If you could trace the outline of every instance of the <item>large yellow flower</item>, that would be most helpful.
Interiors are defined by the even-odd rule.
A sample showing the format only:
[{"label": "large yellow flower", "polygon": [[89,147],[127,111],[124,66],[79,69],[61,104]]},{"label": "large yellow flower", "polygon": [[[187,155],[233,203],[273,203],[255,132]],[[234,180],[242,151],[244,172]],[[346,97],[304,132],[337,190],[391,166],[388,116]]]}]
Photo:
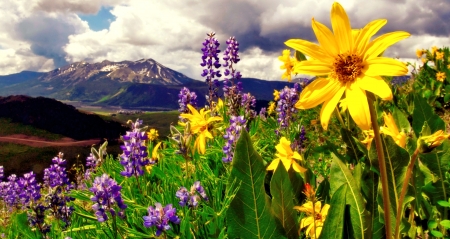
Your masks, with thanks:
[{"label": "large yellow flower", "polygon": [[296,206],[293,208],[305,213],[306,213],[306,217],[301,220],[300,225],[300,229],[307,228],[305,233],[314,239],[319,237],[320,235],[329,210],[330,206],[329,204],[325,204],[322,209],[320,200],[314,204],[314,211],[313,208],[313,204],[310,200],[301,206]]},{"label": "large yellow flower", "polygon": [[384,134],[389,135],[393,138],[397,145],[398,145],[403,148],[405,148],[406,142],[406,134],[403,132],[399,132],[398,128],[394,120],[393,116],[389,113],[390,114],[383,113],[384,121],[384,127],[380,127],[380,131]]},{"label": "large yellow flower", "polygon": [[370,42],[371,37],[388,21],[382,19],[372,21],[359,31],[352,31],[347,14],[340,4],[335,2],[332,7],[331,14],[331,21],[333,32],[324,25],[312,19],[312,27],[320,45],[299,39],[291,39],[285,42],[286,45],[311,57],[309,60],[299,62],[294,66],[293,73],[299,73],[320,76],[302,91],[300,98],[295,107],[301,109],[309,109],[323,103],[320,115],[323,128],[327,129],[328,123],[332,113],[344,93],[347,99],[349,112],[357,125],[364,130],[370,129],[371,123],[368,104],[366,95],[366,91],[372,92],[385,100],[391,100],[393,96],[390,87],[379,75],[396,76],[405,75],[408,71],[405,63],[389,58],[379,57],[389,46],[409,36],[409,33],[401,31],[388,33],[380,36]]},{"label": "large yellow flower", "polygon": [[300,166],[296,161],[297,160],[301,161],[302,159],[301,155],[297,152],[294,152],[291,148],[290,143],[289,139],[288,141],[285,137],[280,138],[280,142],[276,147],[277,152],[276,155],[277,158],[273,160],[269,166],[268,166],[267,170],[275,170],[280,162],[281,161],[285,167],[286,171],[288,171],[292,164],[293,169],[297,172],[302,172],[302,173],[306,171],[306,169]]},{"label": "large yellow flower", "polygon": [[[215,121],[223,121],[222,117],[216,116],[210,118],[210,110],[201,109],[199,113],[194,107],[189,104],[187,106],[192,114],[180,114],[181,117],[189,120],[190,124],[191,134],[198,134],[194,144],[194,149],[196,149],[200,154],[204,154],[206,150],[206,138],[213,138],[212,134],[208,130],[211,123]],[[184,123],[180,122],[179,125],[185,125]]]},{"label": "large yellow flower", "polygon": [[297,59],[293,58],[290,57],[290,50],[283,50],[282,55],[277,58],[284,63],[282,64],[284,65],[280,66],[280,69],[284,69],[286,70],[283,74],[281,78],[283,79],[287,79],[290,83],[291,79],[291,75],[292,69],[298,62]]}]

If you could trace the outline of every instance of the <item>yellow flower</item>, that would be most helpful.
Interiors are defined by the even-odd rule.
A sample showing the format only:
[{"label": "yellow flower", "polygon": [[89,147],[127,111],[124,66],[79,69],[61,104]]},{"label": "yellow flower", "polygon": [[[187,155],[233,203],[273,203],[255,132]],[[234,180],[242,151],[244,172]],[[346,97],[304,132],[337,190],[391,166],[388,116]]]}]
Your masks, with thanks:
[{"label": "yellow flower", "polygon": [[297,152],[293,152],[290,145],[291,143],[284,137],[280,138],[280,142],[276,147],[277,152],[276,154],[277,158],[273,160],[269,166],[268,166],[267,170],[275,170],[277,167],[280,161],[282,162],[286,169],[287,172],[291,166],[292,164],[293,169],[297,172],[302,172],[302,173],[306,171],[306,169],[300,166],[296,161],[297,160],[302,161],[302,159],[301,155]]},{"label": "yellow flower", "polygon": [[270,115],[275,112],[276,103],[274,102],[270,102],[269,104],[268,111],[268,115]]},{"label": "yellow flower", "polygon": [[278,101],[280,98],[280,94],[278,90],[274,90],[273,94],[274,98],[274,101]]},{"label": "yellow flower", "polygon": [[442,60],[444,57],[444,53],[442,52],[436,52],[436,60]]},{"label": "yellow flower", "polygon": [[322,127],[326,130],[332,113],[344,93],[348,101],[348,111],[357,125],[364,130],[370,129],[371,123],[366,91],[370,91],[379,96],[384,100],[391,100],[393,96],[389,86],[379,75],[396,76],[405,75],[408,71],[406,64],[391,58],[378,57],[391,45],[411,35],[402,31],[387,33],[378,37],[370,42],[370,38],[388,21],[383,19],[371,21],[357,35],[353,34],[347,14],[340,4],[335,2],[332,7],[331,14],[331,20],[333,32],[324,25],[312,19],[312,27],[320,45],[299,39],[289,39],[285,44],[311,57],[312,59],[299,62],[295,66],[292,72],[320,76],[328,75],[327,78],[319,77],[306,87],[302,92],[299,100],[296,104],[296,108],[303,109],[309,109],[323,103],[320,115]]},{"label": "yellow flower", "polygon": [[293,208],[305,213],[306,213],[306,217],[301,220],[300,225],[300,229],[307,228],[305,233],[314,239],[319,237],[320,235],[329,210],[330,206],[329,204],[325,204],[322,209],[320,200],[314,204],[314,211],[313,208],[313,204],[310,200],[301,206],[296,206]]},{"label": "yellow flower", "polygon": [[430,152],[435,148],[441,145],[444,140],[449,138],[450,136],[449,134],[445,134],[443,130],[438,130],[438,131],[431,135],[427,136],[421,136],[417,141],[417,147],[419,147],[421,153],[425,153]]},{"label": "yellow flower", "polygon": [[277,58],[284,63],[282,64],[284,65],[280,66],[280,69],[284,69],[286,70],[283,74],[281,78],[283,79],[287,79],[290,83],[291,79],[291,76],[292,68],[296,65],[298,61],[294,58],[291,58],[290,55],[290,50],[283,50],[282,55]]},{"label": "yellow flower", "polygon": [[431,54],[434,55],[435,51],[436,53],[438,49],[436,46],[433,46],[431,50]]},{"label": "yellow flower", "polygon": [[155,140],[159,135],[158,132],[158,130],[151,128],[153,129],[150,129],[148,133],[147,132],[148,138],[151,141]]},{"label": "yellow flower", "polygon": [[383,112],[384,122],[384,127],[380,127],[380,131],[384,134],[389,135],[393,138],[397,145],[398,145],[403,148],[405,148],[406,142],[406,134],[403,132],[399,132],[398,128],[396,124],[392,115],[391,113],[387,114]]},{"label": "yellow flower", "polygon": [[424,53],[424,50],[422,49],[417,49],[416,52],[417,57],[420,58],[421,58]]},{"label": "yellow flower", "polygon": [[423,64],[427,63],[428,59],[426,58],[421,58],[421,60]]},{"label": "yellow flower", "polygon": [[[153,148],[151,158],[152,163],[153,162],[155,162],[160,159],[159,158],[158,150],[162,142],[160,142]],[[150,164],[149,164],[145,166],[147,172],[150,173],[154,163]]]},{"label": "yellow flower", "polygon": [[[206,150],[206,138],[213,138],[212,134],[207,130],[211,126],[210,124],[215,121],[223,121],[222,117],[216,116],[210,118],[210,110],[201,109],[199,114],[199,112],[189,104],[187,106],[192,114],[180,114],[181,117],[189,120],[190,124],[191,134],[198,134],[194,144],[194,149],[196,149],[200,154],[204,154]],[[181,122],[179,124],[184,126],[185,124]]]},{"label": "yellow flower", "polygon": [[440,72],[436,73],[436,79],[441,82],[443,82],[446,77],[446,76],[445,72]]},{"label": "yellow flower", "polygon": [[447,67],[447,69],[450,69],[450,64],[448,64]]},{"label": "yellow flower", "polygon": [[360,142],[365,145],[368,151],[369,149],[370,151],[371,144],[374,137],[374,133],[373,130],[363,130],[363,134],[365,135],[365,139]]}]

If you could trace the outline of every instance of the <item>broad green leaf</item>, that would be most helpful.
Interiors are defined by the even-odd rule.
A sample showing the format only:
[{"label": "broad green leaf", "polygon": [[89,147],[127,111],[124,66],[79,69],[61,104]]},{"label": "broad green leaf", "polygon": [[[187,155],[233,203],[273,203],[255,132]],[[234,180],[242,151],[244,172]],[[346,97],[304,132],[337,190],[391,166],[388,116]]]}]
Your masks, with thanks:
[{"label": "broad green leaf", "polygon": [[283,228],[271,211],[270,200],[264,191],[264,184],[265,168],[261,157],[254,149],[249,134],[244,130],[241,134],[236,146],[235,154],[233,158],[231,174],[228,182],[231,183],[236,179],[240,185],[236,195],[230,204],[226,214],[228,229],[228,234],[230,238],[285,238]]},{"label": "broad green leaf", "polygon": [[437,238],[443,237],[443,234],[441,232],[434,230],[430,230],[430,233],[435,237],[439,237]]},{"label": "broad green leaf", "polygon": [[328,179],[326,177],[319,185],[316,191],[317,197],[319,198],[326,203],[330,201],[330,183]]},{"label": "broad green leaf", "polygon": [[363,195],[366,200],[366,209],[368,213],[367,222],[367,231],[370,233],[367,233],[367,238],[381,238],[385,232],[384,228],[384,224],[380,223],[378,205],[377,201],[378,191],[379,175],[374,171],[369,169],[368,165],[366,165],[361,182],[361,190]]},{"label": "broad green leaf", "polygon": [[307,60],[305,55],[301,52],[299,51],[295,51],[295,57],[298,61],[302,61]]},{"label": "broad green leaf", "polygon": [[[382,145],[384,149],[385,160],[387,175],[388,184],[389,190],[390,210],[390,214],[392,225],[391,224],[393,232],[395,229],[396,214],[398,206],[398,202],[405,177],[406,170],[410,160],[410,156],[406,150],[398,146],[392,138],[393,137],[382,135]],[[378,157],[377,155],[376,148],[371,148],[369,156],[371,159],[371,161],[378,161]],[[381,208],[383,208],[383,201],[381,192],[381,180],[379,184],[378,202]],[[406,197],[411,196],[407,192]],[[404,207],[405,203],[402,206],[402,213]],[[380,212],[384,213],[381,209]],[[405,202],[407,201],[405,197]]]},{"label": "broad green leaf", "polygon": [[450,220],[442,220],[440,223],[440,225],[446,228],[447,229],[449,229],[450,227]]},{"label": "broad green leaf", "polygon": [[428,223],[428,228],[433,229],[435,229],[438,225],[438,223],[437,222],[433,220],[429,220]]},{"label": "broad green leaf", "polygon": [[299,173],[295,172],[291,167],[288,173],[295,198],[296,202],[296,204],[300,204],[305,200],[305,196],[303,193],[304,183],[303,179]]},{"label": "broad green leaf", "polygon": [[447,201],[441,201],[443,200],[436,202],[441,206],[446,207],[450,207],[450,203]]},{"label": "broad green leaf", "polygon": [[406,134],[411,131],[411,126],[406,116],[401,110],[396,107],[394,107],[394,109],[392,113],[392,115],[395,121],[400,132],[402,131],[406,133]]},{"label": "broad green leaf", "polygon": [[351,159],[349,163],[355,163],[359,162],[362,157],[364,157],[364,153],[360,151],[357,145],[357,143],[351,132],[351,131],[348,130],[344,128],[341,128],[341,133],[343,141],[346,143],[346,155]]},{"label": "broad green leaf", "polygon": [[439,130],[445,130],[445,124],[443,120],[434,112],[433,108],[429,105],[425,99],[417,95],[414,98],[414,103],[413,120],[412,125],[417,138],[419,135],[425,122],[427,122],[430,128],[432,133],[433,133]]},{"label": "broad green leaf", "polygon": [[352,238],[365,238],[366,222],[366,215],[364,201],[363,201],[360,188],[357,187],[357,184],[350,171],[344,163],[334,154],[332,154],[332,160],[330,176],[331,195],[332,199],[338,188],[340,188],[343,184],[347,184],[349,186],[347,191],[346,198],[346,204],[350,205],[351,230],[349,233]]},{"label": "broad green leaf", "polygon": [[297,219],[297,213],[294,209],[294,198],[293,189],[289,177],[288,173],[281,162],[276,169],[272,177],[270,184],[270,189],[272,197],[272,208],[275,215],[277,216],[286,232],[287,238],[298,238],[298,227],[296,217]]},{"label": "broad green leaf", "polygon": [[330,208],[324,224],[322,232],[319,238],[322,239],[326,238],[327,239],[331,238],[338,239],[343,238],[343,231],[345,220],[343,220],[345,211],[346,203],[346,197],[348,189],[348,184],[342,184],[336,191],[331,199],[330,204]]}]

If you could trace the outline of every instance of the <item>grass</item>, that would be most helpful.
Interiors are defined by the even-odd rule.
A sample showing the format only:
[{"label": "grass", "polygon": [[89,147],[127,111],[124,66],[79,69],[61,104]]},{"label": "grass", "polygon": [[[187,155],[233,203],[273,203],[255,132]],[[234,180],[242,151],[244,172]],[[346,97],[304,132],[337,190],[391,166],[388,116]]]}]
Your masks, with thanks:
[{"label": "grass", "polygon": [[26,125],[19,123],[12,122],[12,120],[8,118],[0,118],[0,136],[4,136],[16,134],[22,134],[30,136],[34,136],[49,140],[54,141],[58,140],[64,137],[64,136],[57,134],[52,133],[42,129],[36,128],[30,125]]}]

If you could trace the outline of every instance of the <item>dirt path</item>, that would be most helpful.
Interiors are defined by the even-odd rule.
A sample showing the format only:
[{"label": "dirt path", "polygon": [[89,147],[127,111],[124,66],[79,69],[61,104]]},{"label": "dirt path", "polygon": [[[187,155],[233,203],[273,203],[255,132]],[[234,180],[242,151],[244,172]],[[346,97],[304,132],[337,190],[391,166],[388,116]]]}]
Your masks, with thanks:
[{"label": "dirt path", "polygon": [[29,136],[21,134],[14,134],[16,135],[0,136],[0,142],[6,142],[20,144],[28,145],[33,147],[37,147],[60,146],[91,146],[91,145],[100,143],[101,139],[93,139],[87,140],[77,141],[73,139],[66,137],[56,141],[52,141],[37,137],[33,136]]}]

